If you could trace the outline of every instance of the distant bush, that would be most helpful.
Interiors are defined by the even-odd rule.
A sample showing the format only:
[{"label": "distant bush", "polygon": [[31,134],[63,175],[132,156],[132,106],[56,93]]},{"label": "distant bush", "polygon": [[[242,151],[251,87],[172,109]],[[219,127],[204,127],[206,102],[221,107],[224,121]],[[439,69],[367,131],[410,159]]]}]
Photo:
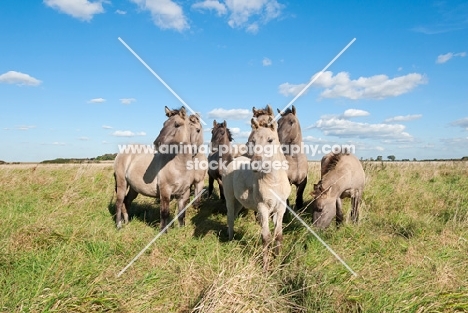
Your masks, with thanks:
[{"label": "distant bush", "polygon": [[0,164],[6,164],[7,162],[0,160]]},{"label": "distant bush", "polygon": [[113,153],[115,154],[106,154],[96,157],[95,160],[100,161],[105,161],[114,160],[117,154],[118,153]]}]

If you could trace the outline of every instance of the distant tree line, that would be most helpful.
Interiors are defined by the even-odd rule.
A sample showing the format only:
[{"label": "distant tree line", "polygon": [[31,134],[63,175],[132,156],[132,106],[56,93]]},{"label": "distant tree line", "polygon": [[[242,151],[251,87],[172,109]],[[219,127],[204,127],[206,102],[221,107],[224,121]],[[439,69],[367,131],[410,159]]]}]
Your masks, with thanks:
[{"label": "distant tree line", "polygon": [[[415,158],[412,159],[413,162],[420,161],[420,162],[431,161],[468,161],[468,156],[464,156],[463,158],[457,159],[452,158],[448,159],[424,159],[418,160]],[[376,161],[381,162],[385,161],[382,156],[378,156],[374,159],[375,158],[371,157],[368,159],[361,158],[361,161]],[[386,158],[390,161],[396,161],[409,162],[412,160],[404,158],[406,159],[397,160],[395,156],[394,155],[390,155]]]},{"label": "distant tree line", "polygon": [[117,154],[118,153],[113,153],[115,154],[106,154],[93,158],[58,158],[51,160],[45,160],[40,163],[49,164],[60,164],[73,163],[71,164],[80,163],[98,163],[101,161],[110,161],[114,160]]}]

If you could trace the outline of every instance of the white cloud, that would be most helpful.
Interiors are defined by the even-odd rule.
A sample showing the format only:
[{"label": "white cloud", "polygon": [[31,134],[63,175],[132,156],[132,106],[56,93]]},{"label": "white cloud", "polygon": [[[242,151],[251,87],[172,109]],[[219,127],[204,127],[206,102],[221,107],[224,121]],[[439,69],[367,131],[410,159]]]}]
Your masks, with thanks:
[{"label": "white cloud", "polygon": [[95,14],[103,13],[104,11],[102,4],[105,1],[101,0],[91,2],[87,0],[44,0],[45,5],[46,5],[61,12],[72,16],[75,18],[80,19],[86,21],[90,21]]},{"label": "white cloud", "polygon": [[130,0],[139,6],[143,10],[147,10],[151,13],[153,21],[156,25],[162,29],[174,29],[180,32],[186,29],[190,28],[187,20],[183,12],[182,7],[173,1],[169,0]]},{"label": "white cloud", "polygon": [[370,114],[370,113],[366,111],[357,109],[348,109],[340,116],[343,118],[360,117],[371,115]]},{"label": "white cloud", "polygon": [[115,11],[115,13],[120,15],[124,15],[128,12],[121,10],[119,10],[119,9]]},{"label": "white cloud", "polygon": [[259,20],[265,23],[271,20],[280,16],[283,5],[279,4],[276,0],[226,0],[226,5],[230,12],[231,13],[228,22],[229,25],[234,28],[239,27],[243,27],[249,24],[249,19],[253,16],[259,16]]},{"label": "white cloud", "polygon": [[246,109],[232,109],[228,110],[220,108],[215,108],[217,109],[214,109],[208,113],[208,118],[221,119],[236,119],[238,120],[247,119],[251,117],[252,113],[250,110]]},{"label": "white cloud", "polygon": [[205,10],[212,10],[216,12],[218,16],[219,16],[223,15],[227,13],[227,9],[225,5],[216,0],[204,0],[206,1],[198,2],[192,5],[192,9]]},{"label": "white cloud", "polygon": [[450,53],[443,54],[438,56],[436,60],[437,65],[438,64],[442,64],[446,62],[452,58],[455,57],[464,57],[466,56],[466,52],[455,53],[449,52]]},{"label": "white cloud", "polygon": [[39,80],[35,78],[30,76],[30,75],[19,72],[13,71],[9,71],[5,73],[0,75],[0,83],[4,83],[22,85],[37,86],[43,83]]},{"label": "white cloud", "polygon": [[307,135],[309,136],[304,136],[303,138],[303,142],[312,143],[322,143],[325,141],[320,138],[317,138],[313,136]]},{"label": "white cloud", "polygon": [[414,115],[397,116],[389,118],[384,120],[384,123],[388,123],[401,122],[410,121],[418,119],[422,117],[422,114],[412,114]]},{"label": "white cloud", "polygon": [[466,117],[455,121],[449,124],[452,126],[457,126],[463,128],[463,129],[468,131],[468,117]]},{"label": "white cloud", "polygon": [[228,19],[228,25],[234,28],[239,28],[244,29],[248,32],[253,33],[257,33],[261,25],[264,25],[274,19],[279,17],[284,6],[275,0],[225,0],[224,3],[217,0],[207,0],[203,1],[199,1],[192,5],[192,8],[200,11],[205,10],[214,11],[219,16],[229,14]]},{"label": "white cloud", "polygon": [[[288,83],[284,83],[279,86],[279,93],[284,95],[285,96],[289,96],[294,95],[294,96],[298,94],[305,88],[307,84],[296,84],[298,85]],[[307,90],[302,94],[306,94],[308,90]]]},{"label": "white cloud", "polygon": [[89,141],[90,139],[88,137],[84,136],[80,137],[79,136],[78,140],[85,141]]},{"label": "white cloud", "polygon": [[91,99],[87,102],[90,103],[103,103],[107,100],[106,99],[100,98],[93,98],[95,99]]},{"label": "white cloud", "polygon": [[364,138],[385,140],[386,143],[405,142],[413,142],[413,137],[405,131],[405,126],[398,124],[386,124],[382,123],[380,124],[360,123],[352,121],[343,117],[345,115],[343,114],[339,116],[323,116],[314,124],[306,128],[309,129],[313,128],[320,129],[325,135],[338,136],[336,137],[347,138],[353,137],[360,138]]},{"label": "white cloud", "polygon": [[103,125],[102,128],[107,129],[112,129],[113,127],[107,125]]},{"label": "white cloud", "polygon": [[465,155],[466,157],[466,148],[468,145],[468,137],[458,137],[454,138],[443,138],[439,140],[444,144],[444,146],[448,149],[453,153],[453,150],[458,150],[462,151],[464,157]]},{"label": "white cloud", "polygon": [[272,64],[272,63],[271,59],[267,58],[266,56],[262,61],[263,66],[271,66]]},{"label": "white cloud", "polygon": [[[315,82],[310,86],[326,89],[319,95],[323,98],[335,98],[342,97],[354,100],[361,99],[383,99],[389,97],[394,97],[409,92],[421,84],[427,83],[426,77],[417,73],[411,73],[403,76],[399,76],[392,79],[385,75],[376,75],[369,77],[360,77],[352,81],[347,72],[341,72],[335,75],[330,71],[326,71],[316,78]],[[306,83],[297,85],[285,83],[279,86],[279,92],[285,96],[296,95],[307,85]],[[315,73],[311,79],[313,79],[321,73]]]},{"label": "white cloud", "polygon": [[26,131],[32,129],[36,127],[37,126],[31,125],[22,125],[18,126],[14,129]]},{"label": "white cloud", "polygon": [[122,104],[128,105],[136,101],[136,99],[132,98],[121,98],[123,99],[118,99],[120,100]]},{"label": "white cloud", "polygon": [[146,136],[146,133],[144,132],[139,132],[135,133],[131,131],[122,131],[118,130],[111,134],[114,136],[119,137],[129,137],[142,136]]}]

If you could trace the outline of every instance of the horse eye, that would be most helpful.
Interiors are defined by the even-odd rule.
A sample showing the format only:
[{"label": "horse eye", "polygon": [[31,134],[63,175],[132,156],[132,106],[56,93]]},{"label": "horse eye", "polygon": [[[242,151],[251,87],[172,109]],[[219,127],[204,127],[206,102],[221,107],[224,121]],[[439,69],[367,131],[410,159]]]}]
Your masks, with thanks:
[{"label": "horse eye", "polygon": [[199,128],[195,131],[197,131],[198,134],[201,130]]},{"label": "horse eye", "polygon": [[180,127],[180,124],[176,122],[174,126],[177,128]]},{"label": "horse eye", "polygon": [[270,138],[269,140],[268,138],[268,143],[272,143],[273,141],[274,140]]}]

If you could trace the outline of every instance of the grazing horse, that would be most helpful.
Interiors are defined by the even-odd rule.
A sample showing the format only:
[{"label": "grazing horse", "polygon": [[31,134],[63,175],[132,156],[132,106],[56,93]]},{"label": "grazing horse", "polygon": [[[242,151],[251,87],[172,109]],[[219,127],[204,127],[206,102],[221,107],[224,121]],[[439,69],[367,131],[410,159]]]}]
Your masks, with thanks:
[{"label": "grazing horse", "polygon": [[232,135],[225,120],[223,123],[218,123],[214,119],[213,124],[211,143],[211,147],[212,151],[209,155],[208,158],[209,169],[208,170],[209,179],[208,196],[211,196],[214,186],[214,180],[218,181],[220,199],[224,200],[223,184],[222,182],[221,167],[228,164],[232,161],[231,148]]},{"label": "grazing horse", "polygon": [[[252,158],[241,156],[236,158],[227,166],[227,170],[223,174],[224,194],[226,199],[229,240],[233,240],[234,230],[234,221],[242,207],[254,210],[262,228],[261,233],[263,244],[263,269],[268,270],[269,246],[274,239],[274,255],[279,253],[282,240],[282,220],[286,209],[285,204],[291,190],[286,171],[286,161],[281,150],[276,127],[271,117],[268,122],[260,122],[253,118],[251,119],[252,130],[248,141],[254,152]],[[273,240],[269,228],[269,217],[273,215],[274,229]]]},{"label": "grazing horse", "polygon": [[357,222],[359,217],[359,206],[365,182],[365,175],[361,163],[354,155],[347,153],[340,153],[336,154],[332,152],[322,158],[321,165],[321,179],[314,187],[312,194],[314,198],[312,206],[314,224],[318,227],[323,229],[328,227],[332,220],[336,215],[336,223],[338,227],[343,221],[343,216],[341,199],[349,197],[351,200],[351,218],[353,222]]},{"label": "grazing horse", "polygon": [[[293,107],[282,112],[278,108],[278,113],[280,113],[281,117],[278,121],[278,134],[281,145],[288,164],[288,178],[291,184],[296,185],[296,208],[299,209],[303,207],[303,194],[307,183],[308,167],[308,161],[303,149],[302,134],[300,124],[296,114],[296,110],[294,106]],[[253,108],[253,116],[257,118],[260,121],[265,121],[274,116],[273,110],[269,104],[263,109],[257,109]]]},{"label": "grazing horse", "polygon": [[299,121],[296,114],[296,110],[294,106],[291,107],[282,112],[278,108],[278,113],[280,113],[281,117],[278,121],[278,132],[279,140],[283,148],[283,152],[288,162],[288,178],[291,184],[296,185],[296,208],[299,209],[303,207],[303,194],[307,183],[308,167],[308,162],[306,154],[304,153],[301,128]]},{"label": "grazing horse", "polygon": [[[117,195],[116,208],[116,225],[119,230],[122,226],[122,217],[124,222],[128,224],[128,211],[133,200],[140,194],[154,198],[159,197],[161,206],[161,230],[168,224],[169,210],[169,203],[171,195],[175,195],[179,200],[178,205],[179,211],[183,209],[189,195],[190,185],[195,183],[195,190],[200,189],[200,180],[203,181],[205,171],[195,170],[186,171],[186,163],[195,157],[199,157],[199,153],[195,155],[189,151],[183,151],[179,154],[162,151],[158,153],[151,153],[147,151],[138,153],[119,153],[114,162],[114,175]],[[197,145],[204,141],[198,137],[204,135],[200,125],[196,123],[199,118],[188,118],[184,107],[179,110],[171,110],[165,107],[167,119],[155,143],[157,147],[163,147],[163,140],[168,144],[178,145],[182,142]],[[184,225],[184,215],[179,218],[179,224]]]}]

